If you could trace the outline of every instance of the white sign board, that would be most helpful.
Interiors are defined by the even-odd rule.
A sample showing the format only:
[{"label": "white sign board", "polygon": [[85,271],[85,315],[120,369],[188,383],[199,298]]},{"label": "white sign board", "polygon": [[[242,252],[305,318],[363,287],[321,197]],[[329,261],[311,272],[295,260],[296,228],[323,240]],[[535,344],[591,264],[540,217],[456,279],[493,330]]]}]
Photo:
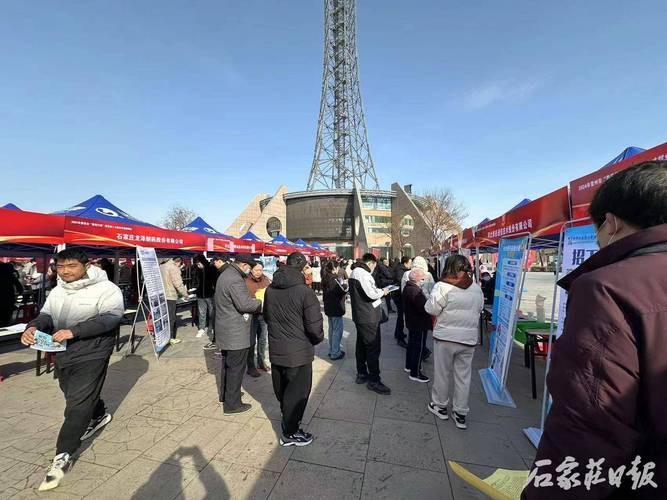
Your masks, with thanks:
[{"label": "white sign board", "polygon": [[162,351],[169,342],[170,338],[170,324],[164,286],[160,270],[159,262],[154,248],[137,247],[137,257],[140,262],[147,296],[149,309],[151,314],[153,325],[153,332],[150,333],[153,340],[156,354]]}]

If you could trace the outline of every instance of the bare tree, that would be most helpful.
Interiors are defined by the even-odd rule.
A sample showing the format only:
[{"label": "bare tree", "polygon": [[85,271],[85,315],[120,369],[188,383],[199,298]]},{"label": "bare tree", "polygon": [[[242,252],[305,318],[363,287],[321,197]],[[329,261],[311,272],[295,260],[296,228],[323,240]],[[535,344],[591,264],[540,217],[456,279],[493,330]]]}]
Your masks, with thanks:
[{"label": "bare tree", "polygon": [[162,226],[168,229],[181,229],[187,226],[197,215],[194,211],[188,208],[176,205],[171,205],[162,221]]},{"label": "bare tree", "polygon": [[430,243],[430,251],[437,251],[441,248],[444,241],[450,232],[460,232],[462,220],[467,216],[467,211],[463,204],[457,201],[451,191],[446,188],[434,188],[424,192],[421,197],[418,204],[423,216],[429,231]]}]

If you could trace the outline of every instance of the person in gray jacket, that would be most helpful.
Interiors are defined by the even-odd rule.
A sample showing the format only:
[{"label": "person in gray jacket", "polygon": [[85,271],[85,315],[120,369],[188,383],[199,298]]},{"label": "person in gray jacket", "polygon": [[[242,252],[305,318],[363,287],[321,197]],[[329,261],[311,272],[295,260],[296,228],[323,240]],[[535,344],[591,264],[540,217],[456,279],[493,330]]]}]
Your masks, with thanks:
[{"label": "person in gray jacket", "polygon": [[262,301],[251,296],[245,281],[251,270],[257,263],[250,254],[238,254],[233,262],[226,266],[222,271],[217,282],[215,294],[215,328],[216,336],[215,341],[222,354],[222,364],[220,386],[220,400],[224,413],[230,414],[246,412],[250,409],[252,405],[241,402],[241,386],[247,362],[253,314],[261,312]]}]

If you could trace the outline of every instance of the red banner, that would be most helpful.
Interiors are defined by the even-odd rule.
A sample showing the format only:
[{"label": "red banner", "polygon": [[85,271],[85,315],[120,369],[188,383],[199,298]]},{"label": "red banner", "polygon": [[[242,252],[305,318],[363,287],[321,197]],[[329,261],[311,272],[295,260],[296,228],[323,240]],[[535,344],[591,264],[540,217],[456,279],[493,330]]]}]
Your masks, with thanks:
[{"label": "red banner", "polygon": [[61,215],[55,215],[5,209],[0,209],[0,243],[21,243],[44,244],[58,245],[64,243],[64,232],[65,218]]},{"label": "red banner", "polygon": [[572,207],[572,219],[589,218],[588,208],[592,200],[595,193],[605,180],[606,180],[616,173],[632,166],[646,161],[659,160],[667,160],[667,143],[665,143],[645,151],[615,164],[604,167],[594,172],[570,182],[570,188]]},{"label": "red banner", "polygon": [[558,234],[563,224],[569,220],[569,207],[567,187],[563,187],[555,191],[507,213],[477,228],[466,229],[463,233],[462,246],[472,248],[476,246],[496,246],[501,238],[522,233],[531,233],[533,237],[541,237]]},{"label": "red banner", "polygon": [[265,243],[261,242],[231,238],[227,239],[219,238],[207,238],[207,250],[210,251],[224,253],[248,253],[259,254],[263,252]]},{"label": "red banner", "polygon": [[157,227],[112,223],[89,219],[74,217],[65,217],[65,242],[82,245],[121,247],[132,247],[141,246],[165,249],[176,249],[194,251],[205,251],[205,236],[188,232],[162,229]]}]

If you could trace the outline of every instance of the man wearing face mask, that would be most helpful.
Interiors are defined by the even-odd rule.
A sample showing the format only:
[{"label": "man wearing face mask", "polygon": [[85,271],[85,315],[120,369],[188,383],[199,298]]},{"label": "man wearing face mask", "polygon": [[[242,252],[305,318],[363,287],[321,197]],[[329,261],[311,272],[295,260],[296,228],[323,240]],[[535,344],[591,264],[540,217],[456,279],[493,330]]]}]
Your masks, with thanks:
[{"label": "man wearing face mask", "polygon": [[222,363],[220,387],[220,401],[225,414],[242,413],[251,409],[251,405],[241,402],[241,386],[247,362],[248,351],[250,346],[250,334],[252,323],[252,315],[261,312],[262,302],[251,296],[245,281],[251,270],[257,263],[250,254],[238,254],[233,262],[224,267],[217,281],[215,292],[215,328],[216,336],[215,341],[222,354]]},{"label": "man wearing face mask", "polygon": [[[536,456],[537,474],[550,473],[559,476],[554,470],[570,456],[584,468],[592,460],[604,459],[602,479],[610,468],[617,470],[624,465],[626,473],[620,488],[605,480],[592,484],[589,491],[582,486],[567,491],[557,486],[535,488],[535,480],[529,483],[522,495],[523,499],[596,498],[667,498],[667,400],[663,394],[667,381],[667,365],[665,353],[665,336],[667,332],[667,161],[642,163],[614,175],[601,186],[590,205],[590,215],[596,226],[600,250],[558,283],[568,291],[567,312],[563,334],[554,346],[552,362],[547,381],[553,401]],[[641,472],[646,464],[654,462],[652,483],[633,492],[631,470],[636,456],[642,458],[637,468]]]}]

